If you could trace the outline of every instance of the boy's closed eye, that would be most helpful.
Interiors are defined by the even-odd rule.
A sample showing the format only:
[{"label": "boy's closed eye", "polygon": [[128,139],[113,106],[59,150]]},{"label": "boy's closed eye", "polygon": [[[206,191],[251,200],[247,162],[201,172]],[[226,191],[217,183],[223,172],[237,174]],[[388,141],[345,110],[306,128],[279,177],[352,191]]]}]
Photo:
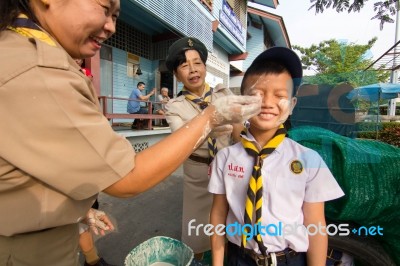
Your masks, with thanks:
[{"label": "boy's closed eye", "polygon": [[262,91],[258,90],[253,88],[254,89],[247,89],[244,94],[244,95],[255,96],[263,96],[263,95]]},{"label": "boy's closed eye", "polygon": [[274,95],[277,97],[280,98],[288,99],[288,97],[287,93],[278,93]]}]

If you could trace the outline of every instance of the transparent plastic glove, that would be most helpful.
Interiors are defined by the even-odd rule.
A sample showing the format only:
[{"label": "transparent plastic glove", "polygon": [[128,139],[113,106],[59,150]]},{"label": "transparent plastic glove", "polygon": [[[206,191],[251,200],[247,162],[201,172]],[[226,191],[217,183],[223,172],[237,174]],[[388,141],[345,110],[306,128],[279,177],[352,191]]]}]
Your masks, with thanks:
[{"label": "transparent plastic glove", "polygon": [[229,135],[231,134],[233,130],[233,126],[231,124],[227,124],[227,125],[218,126],[216,127],[211,131],[209,136],[212,138],[217,138],[222,136]]},{"label": "transparent plastic glove", "polygon": [[261,109],[261,96],[246,96],[228,95],[217,99],[211,104],[215,106],[215,114],[212,123],[217,125],[221,125],[231,123],[242,123],[252,117],[260,113]]},{"label": "transparent plastic glove", "polygon": [[114,227],[112,223],[106,214],[102,211],[101,211],[91,208],[88,212],[86,216],[86,224],[89,226],[93,233],[97,235],[99,234],[104,235],[106,230],[107,231],[114,230]]}]

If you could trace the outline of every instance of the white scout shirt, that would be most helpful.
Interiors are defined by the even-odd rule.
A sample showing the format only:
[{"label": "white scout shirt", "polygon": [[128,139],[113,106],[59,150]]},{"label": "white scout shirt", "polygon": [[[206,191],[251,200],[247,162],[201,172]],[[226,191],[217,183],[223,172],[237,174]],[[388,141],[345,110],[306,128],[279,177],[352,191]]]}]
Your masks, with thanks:
[{"label": "white scout shirt", "polygon": [[[328,168],[318,153],[286,137],[273,153],[264,159],[262,170],[263,188],[262,225],[268,229],[268,233],[264,230],[263,241],[269,252],[275,252],[283,250],[288,247],[298,252],[306,252],[308,248],[308,237],[303,224],[303,215],[302,208],[303,202],[322,202],[338,198],[345,195]],[[240,142],[218,152],[211,166],[211,176],[208,189],[212,194],[226,194],[229,207],[226,223],[229,232],[227,236],[229,241],[239,246],[241,245],[241,235],[234,231],[243,232],[238,226],[244,224],[245,203],[249,181],[252,172],[254,159],[247,154]],[[260,253],[257,243],[251,238],[247,243],[246,247]],[[248,132],[248,139],[255,142],[254,137]]]}]

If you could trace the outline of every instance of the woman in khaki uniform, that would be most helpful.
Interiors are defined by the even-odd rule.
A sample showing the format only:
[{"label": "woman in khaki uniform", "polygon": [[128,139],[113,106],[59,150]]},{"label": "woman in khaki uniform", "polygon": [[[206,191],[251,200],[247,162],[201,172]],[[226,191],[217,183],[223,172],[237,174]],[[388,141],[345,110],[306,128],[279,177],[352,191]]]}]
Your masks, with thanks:
[{"label": "woman in khaki uniform", "polygon": [[[184,84],[181,95],[174,99],[170,100],[166,107],[167,111],[166,116],[167,121],[173,131],[177,130],[194,117],[201,113],[206,106],[221,97],[233,94],[229,89],[218,86],[213,89],[205,82],[206,70],[206,62],[208,53],[204,44],[197,39],[192,37],[184,37],[171,45],[166,62],[167,68],[176,75],[177,80]],[[198,235],[195,230],[189,231],[189,222],[193,226],[201,224],[208,224],[212,201],[212,196],[207,189],[209,179],[208,176],[208,168],[214,154],[220,149],[230,144],[230,136],[233,127],[230,125],[225,125],[213,130],[209,136],[195,149],[183,165],[184,175],[183,203],[182,222],[182,241],[191,247],[195,253],[196,259],[201,259],[204,252],[210,250],[210,238],[201,229]],[[212,141],[216,141],[215,145],[211,145]]]},{"label": "woman in khaki uniform", "polygon": [[0,118],[2,125],[0,132],[0,242],[0,265],[78,265],[78,223],[82,220],[100,191],[119,197],[131,197],[151,188],[169,175],[186,159],[202,137],[218,125],[246,119],[260,110],[260,103],[252,97],[247,98],[229,97],[221,101],[235,101],[234,108],[225,109],[221,103],[206,108],[201,115],[193,119],[183,128],[151,147],[136,155],[129,141],[114,132],[100,110],[96,94],[91,82],[81,71],[72,58],[87,58],[99,51],[102,42],[113,34],[120,7],[119,0],[1,0],[0,5]]}]

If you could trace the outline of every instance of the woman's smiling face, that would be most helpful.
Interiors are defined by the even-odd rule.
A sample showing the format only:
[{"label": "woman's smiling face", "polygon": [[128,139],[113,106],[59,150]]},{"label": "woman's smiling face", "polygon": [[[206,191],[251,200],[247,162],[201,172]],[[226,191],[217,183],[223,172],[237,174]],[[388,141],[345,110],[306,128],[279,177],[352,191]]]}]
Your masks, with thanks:
[{"label": "woman's smiling face", "polygon": [[115,32],[116,21],[119,14],[120,4],[119,0],[48,0],[47,5],[43,5],[40,1],[33,1],[33,8],[41,26],[54,37],[69,54],[74,58],[85,58],[94,56],[101,48],[101,44]]},{"label": "woman's smiling face", "polygon": [[268,131],[277,128],[286,121],[288,117],[291,113],[296,103],[297,98],[292,97],[293,85],[292,79],[289,73],[285,71],[284,73],[276,74],[250,75],[246,80],[244,92],[245,95],[257,95],[261,97],[262,101],[261,112],[256,116],[252,117],[249,121],[252,128],[262,131]]},{"label": "woman's smiling face", "polygon": [[206,67],[199,54],[196,50],[187,50],[185,53],[186,58],[186,62],[183,63],[177,67],[175,74],[176,78],[184,84],[186,89],[192,92],[202,92],[204,87],[206,72]]}]

